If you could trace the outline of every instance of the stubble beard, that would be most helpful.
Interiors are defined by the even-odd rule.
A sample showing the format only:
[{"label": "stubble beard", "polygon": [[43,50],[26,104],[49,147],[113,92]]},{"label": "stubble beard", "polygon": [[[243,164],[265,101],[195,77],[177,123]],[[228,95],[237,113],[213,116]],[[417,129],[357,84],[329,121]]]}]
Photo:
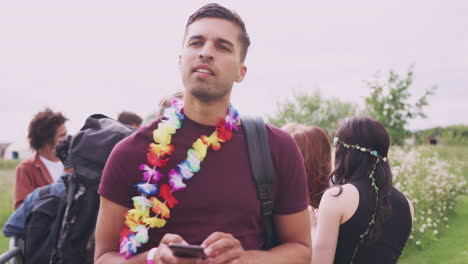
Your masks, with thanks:
[{"label": "stubble beard", "polygon": [[207,84],[201,83],[203,84],[198,84],[186,90],[194,97],[203,102],[207,103],[217,101],[229,95],[232,88],[225,88],[209,87],[205,87],[209,85]]}]

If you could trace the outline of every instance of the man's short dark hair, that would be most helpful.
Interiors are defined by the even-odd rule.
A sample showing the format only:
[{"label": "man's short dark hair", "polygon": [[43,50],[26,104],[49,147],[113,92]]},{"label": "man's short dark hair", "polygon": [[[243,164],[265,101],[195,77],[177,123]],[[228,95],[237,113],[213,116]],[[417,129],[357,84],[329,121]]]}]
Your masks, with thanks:
[{"label": "man's short dark hair", "polygon": [[242,63],[245,60],[250,43],[250,39],[247,33],[244,22],[241,18],[237,13],[218,4],[214,3],[210,3],[202,7],[196,11],[190,16],[186,25],[186,30],[193,23],[197,20],[203,18],[218,18],[227,20],[233,23],[240,27],[241,33],[239,39],[241,43],[241,59]]},{"label": "man's short dark hair", "polygon": [[62,113],[58,112],[53,112],[50,108],[46,108],[46,109],[36,114],[31,121],[29,125],[28,132],[28,138],[30,146],[33,150],[37,151],[47,144],[53,144],[53,142],[57,129],[62,125],[68,120]]},{"label": "man's short dark hair", "polygon": [[124,111],[118,115],[118,121],[124,124],[131,125],[135,125],[140,126],[143,120],[142,119],[140,116],[132,112]]}]

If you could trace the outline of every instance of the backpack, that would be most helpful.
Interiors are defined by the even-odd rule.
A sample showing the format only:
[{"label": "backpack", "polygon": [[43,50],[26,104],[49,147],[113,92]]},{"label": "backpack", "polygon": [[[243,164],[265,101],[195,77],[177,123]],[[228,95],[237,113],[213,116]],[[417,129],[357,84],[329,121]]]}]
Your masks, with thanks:
[{"label": "backpack", "polygon": [[66,201],[65,192],[58,194],[50,194],[50,185],[40,187],[39,194],[39,199],[33,208],[31,212],[27,217],[25,228],[24,243],[24,251],[25,263],[48,263],[53,249],[57,242],[62,222],[63,216],[66,206]]},{"label": "backpack", "polygon": [[98,114],[88,117],[83,127],[73,138],[70,146],[69,159],[74,169],[73,173],[63,177],[66,187],[64,192],[57,194],[49,194],[50,186],[41,187],[39,200],[27,218],[25,233],[25,263],[47,263],[56,264],[93,263],[94,247],[94,232],[99,206],[99,196],[97,192],[105,163],[113,147],[121,140],[134,132],[135,128],[125,125],[106,116]]}]

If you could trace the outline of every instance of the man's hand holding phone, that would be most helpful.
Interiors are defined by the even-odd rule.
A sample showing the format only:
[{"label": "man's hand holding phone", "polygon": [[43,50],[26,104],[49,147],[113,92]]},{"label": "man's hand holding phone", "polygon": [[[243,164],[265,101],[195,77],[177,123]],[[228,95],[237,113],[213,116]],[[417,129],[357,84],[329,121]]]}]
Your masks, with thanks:
[{"label": "man's hand holding phone", "polygon": [[184,258],[201,258],[202,260],[206,259],[206,255],[203,248],[200,246],[196,245],[192,245],[180,244],[173,243],[169,244],[169,246],[170,250],[171,249],[174,256]]},{"label": "man's hand holding phone", "polygon": [[213,263],[228,263],[235,264],[247,263],[247,259],[246,252],[243,248],[239,240],[233,237],[231,234],[219,232],[215,232],[210,235],[201,245],[205,250],[205,252],[208,258],[213,260]]},{"label": "man's hand holding phone", "polygon": [[201,246],[189,245],[185,242],[181,236],[174,234],[166,234],[160,242],[158,251],[154,258],[156,264],[187,264],[222,263],[239,264],[247,262],[246,252],[239,241],[230,234],[219,232],[215,232],[205,239]]},{"label": "man's hand holding phone", "polygon": [[201,246],[188,245],[188,244],[181,236],[174,234],[166,234],[162,239],[159,245],[157,253],[154,258],[155,263],[162,264],[196,264],[209,263],[203,260],[207,258],[206,257],[204,250]]}]

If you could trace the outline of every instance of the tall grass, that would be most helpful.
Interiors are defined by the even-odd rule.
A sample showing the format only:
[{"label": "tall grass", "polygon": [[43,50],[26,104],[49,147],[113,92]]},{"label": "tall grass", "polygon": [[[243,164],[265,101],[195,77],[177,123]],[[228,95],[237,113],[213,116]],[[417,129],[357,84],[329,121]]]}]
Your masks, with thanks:
[{"label": "tall grass", "polygon": [[0,160],[0,170],[8,170],[15,169],[17,165],[18,165],[20,161],[18,160]]},{"label": "tall grass", "polygon": [[440,133],[437,137],[441,143],[445,145],[450,145],[457,146],[463,145],[468,146],[468,126],[464,125],[453,125],[453,126],[434,128],[428,129],[421,131],[415,133],[414,135],[418,144],[423,144],[428,142],[430,136],[434,134]]},{"label": "tall grass", "polygon": [[404,255],[400,259],[398,263],[401,264],[438,264],[442,263],[447,264],[455,264],[468,263],[468,229],[466,224],[466,220],[468,217],[468,196],[464,196],[461,202],[455,208],[454,212],[449,213],[449,219],[450,228],[442,230],[438,239],[426,248],[422,250],[409,247],[405,249]]},{"label": "tall grass", "polygon": [[[0,227],[3,228],[4,224],[13,210],[13,188],[15,172],[14,169],[10,169],[6,170],[4,169],[0,169],[0,182],[1,180],[0,189]],[[3,231],[0,235],[0,253],[5,252],[8,248],[8,238],[3,237]]]},{"label": "tall grass", "polygon": [[409,149],[403,149],[393,148],[391,155],[391,161],[393,161],[394,184],[396,188],[400,189],[412,202],[416,210],[413,223],[412,233],[408,242],[408,247],[413,247],[422,248],[436,240],[442,229],[449,228],[449,215],[453,210],[456,204],[468,191],[467,182],[463,174],[460,166],[462,162],[455,160],[446,160],[438,153],[439,147],[417,147]]}]

